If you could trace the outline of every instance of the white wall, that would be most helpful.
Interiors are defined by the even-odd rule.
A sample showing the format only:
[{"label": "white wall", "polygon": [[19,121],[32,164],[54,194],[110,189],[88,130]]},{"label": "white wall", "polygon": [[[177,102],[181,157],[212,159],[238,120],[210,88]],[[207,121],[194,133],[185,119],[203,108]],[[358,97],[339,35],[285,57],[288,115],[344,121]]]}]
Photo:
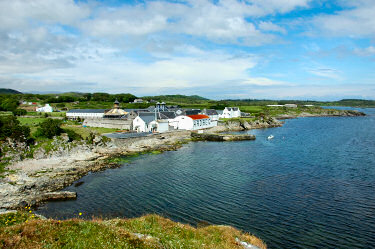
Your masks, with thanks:
[{"label": "white wall", "polygon": [[197,130],[201,129],[210,128],[216,126],[217,126],[217,121],[213,122],[212,122],[210,118],[204,119],[200,119],[194,120],[191,118],[187,116],[179,116],[175,118],[175,122],[176,126],[175,129],[193,130]]},{"label": "white wall", "polygon": [[169,131],[169,122],[165,122],[157,121],[153,120],[155,121],[150,122],[149,127],[149,131],[152,131],[152,127],[155,127],[156,125],[156,131],[162,133],[160,132],[164,132]]},{"label": "white wall", "polygon": [[185,116],[179,116],[174,119],[174,124],[173,124],[175,129],[181,129],[188,130],[192,130],[194,125],[193,120],[192,118]]},{"label": "white wall", "polygon": [[53,108],[48,104],[47,103],[44,107],[38,108],[35,110],[38,112],[53,112]]},{"label": "white wall", "polygon": [[75,113],[69,112],[71,113],[66,113],[66,117],[69,118],[84,118],[82,119],[87,118],[102,118],[104,116],[104,112],[102,113]]},{"label": "white wall", "polygon": [[148,128],[145,122],[138,116],[133,120],[133,130],[136,130],[138,132],[144,132],[148,131]]}]

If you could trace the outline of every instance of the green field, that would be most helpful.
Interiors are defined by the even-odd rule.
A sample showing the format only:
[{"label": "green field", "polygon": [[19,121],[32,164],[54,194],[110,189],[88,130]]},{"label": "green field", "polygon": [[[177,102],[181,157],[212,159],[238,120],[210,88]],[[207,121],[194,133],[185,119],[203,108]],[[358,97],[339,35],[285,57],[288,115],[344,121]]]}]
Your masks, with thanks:
[{"label": "green field", "polygon": [[[66,112],[52,112],[50,113],[46,113],[48,116],[53,117],[64,117],[66,116]],[[27,112],[27,116],[37,116],[44,117],[45,113],[37,112]]]}]

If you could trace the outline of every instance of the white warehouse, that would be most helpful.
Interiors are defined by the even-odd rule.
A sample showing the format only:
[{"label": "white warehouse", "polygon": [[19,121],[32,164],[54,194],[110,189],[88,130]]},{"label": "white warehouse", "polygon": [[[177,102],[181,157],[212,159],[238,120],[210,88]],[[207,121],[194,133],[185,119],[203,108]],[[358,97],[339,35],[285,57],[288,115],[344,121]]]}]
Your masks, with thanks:
[{"label": "white warehouse", "polygon": [[179,116],[175,118],[173,124],[175,129],[194,130],[209,128],[216,126],[217,126],[217,121],[212,121],[210,117],[206,115],[199,114],[197,115]]},{"label": "white warehouse", "polygon": [[91,118],[103,118],[104,114],[106,110],[104,109],[71,109],[73,110],[69,110],[66,114],[66,117],[69,119],[75,119],[82,118],[80,119]]}]

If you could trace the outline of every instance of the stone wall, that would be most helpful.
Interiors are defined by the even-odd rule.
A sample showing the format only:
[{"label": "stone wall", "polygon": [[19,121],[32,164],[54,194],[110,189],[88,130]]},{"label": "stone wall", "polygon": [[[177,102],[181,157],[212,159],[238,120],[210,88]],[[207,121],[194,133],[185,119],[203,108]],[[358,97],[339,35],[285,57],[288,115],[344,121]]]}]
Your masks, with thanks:
[{"label": "stone wall", "polygon": [[84,126],[93,127],[97,127],[110,128],[126,130],[131,130],[132,128],[132,120],[126,119],[128,120],[120,119],[115,119],[97,118],[86,118],[83,123]]}]

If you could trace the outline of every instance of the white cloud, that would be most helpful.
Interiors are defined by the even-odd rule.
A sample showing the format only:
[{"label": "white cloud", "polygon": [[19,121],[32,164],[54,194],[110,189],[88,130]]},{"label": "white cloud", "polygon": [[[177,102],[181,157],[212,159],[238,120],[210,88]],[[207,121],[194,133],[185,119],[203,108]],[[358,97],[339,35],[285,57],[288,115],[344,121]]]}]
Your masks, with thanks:
[{"label": "white cloud", "polygon": [[248,20],[267,15],[278,13],[284,13],[292,10],[298,7],[307,7],[310,0],[279,1],[273,0],[263,1],[253,0],[249,1],[223,0],[214,3],[208,0],[192,0],[185,3],[176,3],[155,1],[136,5],[124,5],[115,10],[106,8],[99,7],[98,14],[94,14],[94,18],[88,19],[81,24],[80,28],[91,35],[100,36],[117,36],[122,37],[128,35],[147,35],[158,32],[167,32],[171,34],[186,34],[195,36],[204,37],[215,42],[250,45],[259,45],[273,42],[276,37],[265,32],[271,31],[285,33],[284,29],[270,22],[265,22],[261,24],[263,32],[257,29],[253,22]]},{"label": "white cloud", "polygon": [[20,28],[29,26],[34,22],[56,23],[65,24],[74,24],[79,20],[88,16],[89,14],[89,8],[85,5],[76,4],[73,0],[61,0],[57,1],[51,0],[35,0],[31,1],[25,0],[14,0],[10,1],[2,0],[0,3],[0,30],[11,30],[15,28]]},{"label": "white cloud", "polygon": [[344,0],[340,2],[351,8],[336,13],[332,15],[323,15],[315,17],[312,22],[319,30],[324,31],[326,35],[333,36],[359,37],[370,36],[375,37],[375,2],[367,0],[349,1]]},{"label": "white cloud", "polygon": [[282,85],[287,86],[292,84],[290,83],[276,80],[268,79],[270,78],[260,77],[255,77],[253,78],[249,78],[241,82],[242,85],[250,85],[265,86],[269,86]]},{"label": "white cloud", "polygon": [[260,29],[264,31],[269,31],[278,32],[284,34],[288,33],[287,32],[286,29],[282,27],[271,22],[261,21],[258,26],[259,26]]},{"label": "white cloud", "polygon": [[[249,77],[247,71],[256,65],[256,59],[252,56],[236,56],[218,51],[207,52],[193,47],[186,47],[185,52],[179,56],[170,56],[167,58],[158,58],[150,62],[142,62],[122,56],[117,56],[118,51],[100,44],[94,43],[86,43],[76,47],[70,51],[65,51],[63,58],[75,57],[70,66],[60,67],[57,66],[49,67],[42,63],[34,63],[35,67],[28,67],[30,70],[17,70],[22,65],[13,65],[15,70],[10,70],[7,59],[6,63],[0,63],[0,74],[9,78],[17,78],[19,82],[35,80],[42,79],[48,79],[48,81],[41,80],[40,82],[46,82],[46,88],[55,83],[56,89],[63,88],[60,84],[68,84],[72,82],[85,82],[96,83],[95,87],[108,91],[121,91],[121,87],[132,88],[141,87],[146,88],[155,87],[153,88],[174,87],[182,88],[187,87],[208,87],[217,84],[225,84],[229,81],[237,80],[241,81]],[[31,83],[27,86],[31,88],[37,87]],[[95,91],[95,89],[86,89],[86,91]]]},{"label": "white cloud", "polygon": [[342,79],[341,72],[338,70],[330,68],[317,68],[313,69],[310,69],[307,71],[315,75],[320,77],[333,79],[337,80],[341,80]]},{"label": "white cloud", "polygon": [[354,53],[360,56],[371,56],[375,55],[375,48],[374,46],[370,46],[366,48],[356,48],[354,49]]}]

